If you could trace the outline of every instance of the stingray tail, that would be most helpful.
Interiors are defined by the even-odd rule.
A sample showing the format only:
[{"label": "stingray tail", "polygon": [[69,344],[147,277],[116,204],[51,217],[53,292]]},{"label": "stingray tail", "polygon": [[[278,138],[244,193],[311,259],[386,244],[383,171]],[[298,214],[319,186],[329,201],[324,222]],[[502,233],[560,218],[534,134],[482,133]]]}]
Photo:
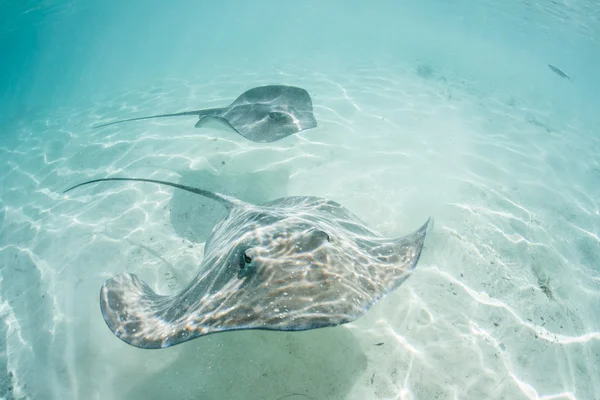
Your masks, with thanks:
[{"label": "stingray tail", "polygon": [[[166,318],[171,307],[173,297],[158,295],[145,283],[134,274],[124,273],[107,280],[102,287],[100,293],[100,306],[103,317],[110,330],[123,341],[135,347],[150,349],[165,348],[186,338],[173,337],[172,326]],[[187,336],[187,331],[183,330],[183,335]]]},{"label": "stingray tail", "polygon": [[220,202],[227,210],[231,210],[234,207],[242,204],[242,201],[232,197],[225,195],[189,186],[159,180],[140,178],[102,178],[84,182],[71,187],[62,193],[66,193],[78,187],[94,183],[108,181],[133,181],[154,183],[173,187],[197,194]]},{"label": "stingray tail", "polygon": [[141,120],[159,118],[169,117],[184,116],[196,116],[200,117],[208,115],[214,115],[219,113],[223,109],[219,108],[214,108],[212,109],[197,110],[191,111],[183,112],[167,114],[163,114],[150,116],[140,117],[122,120],[115,121],[108,123],[97,125],[93,127],[93,129],[126,122]]}]

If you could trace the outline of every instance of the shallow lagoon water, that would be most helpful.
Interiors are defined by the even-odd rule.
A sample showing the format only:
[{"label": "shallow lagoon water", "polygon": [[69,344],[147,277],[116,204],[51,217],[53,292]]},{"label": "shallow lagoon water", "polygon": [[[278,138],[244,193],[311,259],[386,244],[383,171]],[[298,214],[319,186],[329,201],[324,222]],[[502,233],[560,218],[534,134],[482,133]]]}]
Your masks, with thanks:
[{"label": "shallow lagoon water", "polygon": [[[276,11],[266,3],[237,9],[205,7],[206,18],[227,14],[230,48],[221,49],[212,38],[194,58],[152,57],[150,43],[169,25],[175,32],[192,23],[180,12],[148,9],[155,31],[145,31],[150,22],[124,23],[127,9],[112,13],[113,26],[101,31],[93,23],[84,37],[96,39],[79,59],[44,59],[52,45],[40,45],[37,63],[27,62],[22,75],[7,73],[3,100],[8,111],[1,121],[0,169],[0,292],[2,324],[0,394],[5,398],[117,399],[168,398],[197,399],[539,399],[595,399],[600,391],[599,324],[600,279],[598,117],[593,111],[598,102],[588,84],[599,81],[596,73],[583,67],[593,62],[590,41],[599,30],[593,12],[573,26],[557,24],[562,40],[578,44],[569,48],[539,27],[564,20],[533,9],[533,31],[546,39],[527,46],[504,39],[520,33],[500,9],[450,10],[387,5],[379,9],[312,4]],[[356,322],[335,328],[293,333],[251,331],[220,333],[160,351],[144,351],[124,344],[108,330],[99,311],[98,292],[105,279],[124,271],[136,273],[160,293],[175,293],[192,278],[202,258],[206,234],[223,213],[215,203],[184,193],[143,183],[104,183],[64,195],[61,191],[81,181],[106,176],[148,177],[190,184],[259,202],[290,195],[316,195],[338,201],[386,236],[408,234],[431,215],[436,221],[414,275]],[[193,118],[153,119],[91,130],[100,121],[213,106],[229,102],[245,89],[267,83],[292,84],[309,90],[320,126],[271,144],[252,143],[229,131],[193,128]],[[294,29],[286,30],[276,39],[257,40],[255,52],[234,42],[234,29],[263,14],[281,28],[285,10],[294,15],[292,27],[309,25],[324,36],[319,44],[293,35]],[[39,24],[37,29],[61,30],[60,25],[90,18],[92,6],[85,3],[68,12],[55,4],[55,25]],[[444,35],[427,33],[400,40],[408,30],[408,15],[435,24],[445,12]],[[572,82],[558,77],[547,67],[549,53],[571,65]],[[111,40],[127,31],[126,41],[139,43],[138,59],[117,57],[126,46]],[[53,50],[60,55],[76,54],[77,37]],[[549,9],[575,18],[578,7]],[[185,53],[182,43],[162,51],[171,55]],[[380,39],[375,47],[354,39],[369,37]],[[67,77],[55,72],[67,66],[74,72]],[[481,58],[506,64],[476,62],[477,49]],[[163,64],[140,66],[150,58]],[[476,24],[457,23],[468,15]],[[402,47],[402,56],[385,54]],[[397,25],[390,14],[407,23]],[[274,27],[258,24],[265,33]]]}]

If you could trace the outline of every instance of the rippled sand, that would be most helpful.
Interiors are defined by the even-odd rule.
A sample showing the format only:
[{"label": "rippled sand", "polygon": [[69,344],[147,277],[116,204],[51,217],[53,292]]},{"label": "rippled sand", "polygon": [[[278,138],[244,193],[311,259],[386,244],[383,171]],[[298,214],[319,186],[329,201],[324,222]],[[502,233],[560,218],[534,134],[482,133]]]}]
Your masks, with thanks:
[{"label": "rippled sand", "polygon": [[[600,391],[600,333],[599,206],[600,190],[599,139],[588,134],[586,127],[537,110],[519,99],[483,96],[432,67],[411,65],[400,71],[374,66],[340,73],[271,70],[186,82],[171,79],[151,87],[93,99],[93,104],[19,120],[2,127],[0,182],[0,309],[4,321],[0,349],[0,381],[4,398],[209,399],[594,399]],[[338,201],[386,236],[408,234],[431,215],[436,222],[414,275],[355,323],[334,328],[292,333],[250,331],[215,334],[160,351],[145,351],[124,344],[107,329],[99,309],[99,289],[105,279],[123,271],[135,272],[161,294],[177,292],[195,274],[209,230],[223,214],[218,204],[187,193],[144,183],[102,183],[63,195],[61,191],[84,180],[109,176],[148,177],[184,183],[233,195],[247,201],[261,202],[288,195],[317,195]],[[142,121],[91,130],[90,125],[111,120],[229,104],[245,89],[267,83],[295,84],[312,94],[319,127],[268,145],[250,142],[231,131],[193,128],[193,116]]]}]

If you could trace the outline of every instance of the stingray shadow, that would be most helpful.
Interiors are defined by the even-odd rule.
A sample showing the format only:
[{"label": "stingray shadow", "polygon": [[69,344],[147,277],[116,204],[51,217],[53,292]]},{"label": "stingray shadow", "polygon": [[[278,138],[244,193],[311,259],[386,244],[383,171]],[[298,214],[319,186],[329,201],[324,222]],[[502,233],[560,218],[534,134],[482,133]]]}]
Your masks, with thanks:
[{"label": "stingray shadow", "polygon": [[[208,170],[188,171],[180,173],[181,177],[178,183],[230,195],[255,204],[260,204],[276,198],[287,196],[287,189],[290,173],[286,168],[272,171],[264,171],[249,173],[228,173],[216,172]],[[226,217],[226,211],[222,205],[215,201],[181,190],[174,190],[170,206],[171,223],[175,231],[179,236],[194,242],[201,243],[205,242],[215,224]]]},{"label": "stingray shadow", "polygon": [[[279,332],[249,331],[227,332],[208,336],[196,341],[188,342],[177,348],[165,349],[159,352],[147,351],[144,358],[146,362],[160,364],[165,351],[180,352],[172,363],[151,375],[146,375],[122,397],[133,400],[142,399],[165,399],[169,398],[186,399],[273,400],[284,397],[291,399],[333,399],[344,398],[367,368],[367,359],[353,333],[343,327],[301,332]],[[144,373],[138,370],[132,373]]]}]

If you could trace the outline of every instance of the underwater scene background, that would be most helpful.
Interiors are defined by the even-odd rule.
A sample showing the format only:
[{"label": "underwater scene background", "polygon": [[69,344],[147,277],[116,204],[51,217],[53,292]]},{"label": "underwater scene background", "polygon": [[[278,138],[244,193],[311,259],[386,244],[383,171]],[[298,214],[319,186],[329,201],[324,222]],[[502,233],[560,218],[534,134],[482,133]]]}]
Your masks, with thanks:
[{"label": "underwater scene background", "polygon": [[[600,399],[600,67],[600,2],[574,0],[481,2],[405,1],[183,1],[0,1],[0,399],[539,399]],[[219,204],[183,191],[144,183],[103,183],[63,195],[65,189],[83,181],[108,177],[133,177],[165,180],[223,193],[257,204],[287,196],[318,196],[339,202],[386,238],[411,234],[430,216],[435,220],[414,274],[356,321],[335,327],[298,332],[250,331],[222,332],[160,350],[139,349],[122,342],[107,328],[99,306],[99,290],[107,279],[124,272],[135,273],[160,295],[178,293],[197,274],[209,233],[226,214]],[[318,126],[272,143],[258,143],[217,127],[194,128],[194,117],[154,119],[93,129],[98,124],[132,117],[225,106],[247,89],[268,84],[295,85],[310,92]]]}]

